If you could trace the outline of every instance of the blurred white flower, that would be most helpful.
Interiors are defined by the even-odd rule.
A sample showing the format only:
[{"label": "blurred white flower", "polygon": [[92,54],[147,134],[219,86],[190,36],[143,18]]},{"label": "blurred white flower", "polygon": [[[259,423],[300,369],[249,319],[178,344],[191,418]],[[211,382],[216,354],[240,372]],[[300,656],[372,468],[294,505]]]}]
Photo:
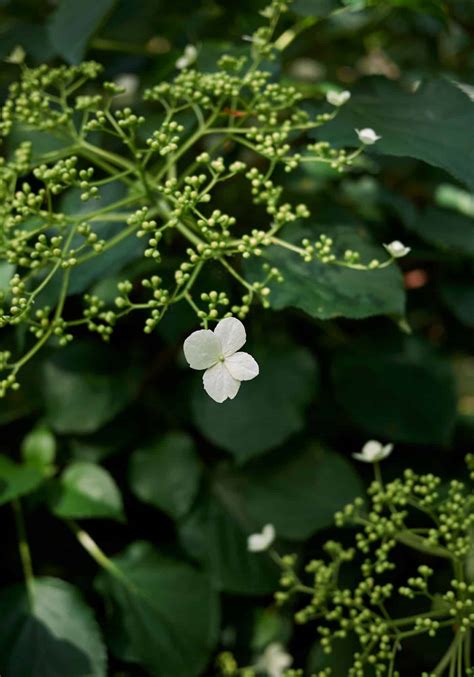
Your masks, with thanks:
[{"label": "blurred white flower", "polygon": [[400,241],[396,240],[388,244],[383,245],[389,254],[394,258],[399,258],[407,255],[411,250],[411,248],[406,246]]},{"label": "blurred white flower", "polygon": [[291,655],[285,651],[283,645],[277,642],[271,642],[266,648],[264,652],[258,661],[256,666],[257,670],[264,671],[268,677],[282,677],[284,671],[290,667],[293,661]]},{"label": "blurred white flower", "polygon": [[371,145],[383,137],[377,135],[373,129],[369,128],[365,128],[360,130],[357,129],[355,130],[361,143],[367,145]]},{"label": "blurred white flower", "polygon": [[334,91],[336,90],[332,90],[327,92],[326,99],[330,104],[334,106],[339,107],[346,103],[350,99],[351,95],[350,91],[345,90],[340,92]]},{"label": "blurred white flower", "polygon": [[139,78],[135,74],[129,73],[122,73],[115,78],[115,84],[124,89],[124,91],[115,97],[115,102],[121,105],[129,103],[133,101],[137,92],[139,85]]},{"label": "blurred white flower", "polygon": [[393,449],[393,444],[382,445],[379,441],[369,440],[363,447],[360,453],[353,453],[352,456],[356,459],[368,463],[372,463],[380,461],[388,457],[391,453]]},{"label": "blurred white flower", "polygon": [[232,317],[221,320],[213,330],[199,330],[194,332],[185,340],[183,348],[186,359],[192,369],[201,370],[206,370],[203,376],[204,389],[212,399],[219,403],[223,402],[227,399],[234,399],[238,392],[242,381],[251,380],[259,374],[259,366],[253,357],[245,352],[237,352],[246,343],[246,334],[244,326],[241,321]]},{"label": "blurred white flower", "polygon": [[26,53],[24,49],[21,45],[16,45],[7,57],[3,58],[5,62],[18,65],[23,63],[26,57]]},{"label": "blurred white flower", "polygon": [[247,540],[247,547],[248,551],[253,552],[262,552],[268,549],[273,542],[276,535],[274,526],[270,524],[265,525],[260,533],[251,534]]},{"label": "blurred white flower", "polygon": [[291,75],[291,76],[301,80],[312,82],[319,80],[325,75],[325,68],[322,64],[315,60],[310,58],[301,57],[296,59],[289,64],[288,71]]},{"label": "blurred white flower", "polygon": [[175,63],[175,67],[180,70],[186,69],[193,63],[196,61],[198,53],[197,48],[193,45],[187,45],[184,50],[183,55],[177,59]]}]

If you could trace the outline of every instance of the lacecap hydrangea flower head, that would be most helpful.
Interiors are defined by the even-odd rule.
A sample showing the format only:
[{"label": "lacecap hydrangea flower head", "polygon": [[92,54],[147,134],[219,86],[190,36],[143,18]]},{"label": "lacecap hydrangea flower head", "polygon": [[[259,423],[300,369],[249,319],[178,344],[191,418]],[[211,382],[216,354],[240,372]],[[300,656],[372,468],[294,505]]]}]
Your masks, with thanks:
[{"label": "lacecap hydrangea flower head", "polygon": [[193,332],[185,341],[183,347],[185,357],[190,367],[196,370],[204,370],[203,381],[204,389],[212,399],[219,403],[223,402],[227,399],[234,399],[240,388],[241,382],[251,380],[259,374],[259,366],[253,357],[247,353],[239,350],[246,342],[245,327],[241,321],[231,316],[220,321],[213,331],[206,329]]}]

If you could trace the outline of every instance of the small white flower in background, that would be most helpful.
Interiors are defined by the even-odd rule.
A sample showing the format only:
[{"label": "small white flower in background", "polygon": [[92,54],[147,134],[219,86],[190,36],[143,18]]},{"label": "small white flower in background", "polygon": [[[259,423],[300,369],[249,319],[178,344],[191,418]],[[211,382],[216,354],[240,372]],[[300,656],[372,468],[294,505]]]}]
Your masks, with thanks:
[{"label": "small white flower in background", "polygon": [[180,70],[186,69],[193,63],[196,61],[198,53],[197,48],[193,45],[187,45],[184,50],[183,55],[177,59],[175,63],[175,67]]},{"label": "small white flower in background", "polygon": [[401,242],[396,240],[388,244],[383,245],[389,254],[394,258],[398,258],[406,256],[411,250],[411,248],[406,246]]},{"label": "small white flower in background", "polygon": [[203,376],[204,389],[212,399],[219,403],[223,402],[227,399],[234,399],[238,392],[242,381],[247,381],[256,377],[259,373],[259,366],[253,357],[245,352],[238,352],[246,341],[246,334],[244,326],[241,321],[230,316],[220,321],[213,331],[209,330],[199,330],[194,332],[185,340],[183,348],[186,359],[192,369],[201,370],[206,370]]},{"label": "small white flower in background", "polygon": [[5,62],[18,65],[23,63],[26,57],[26,53],[24,49],[21,45],[16,45],[7,57],[3,58]]},{"label": "small white flower in background", "polygon": [[268,677],[282,677],[284,671],[290,667],[293,661],[292,656],[286,652],[282,644],[277,642],[273,642],[267,646],[264,652],[258,661],[256,666],[257,670],[264,671]]},{"label": "small white flower in background", "polygon": [[373,129],[369,128],[365,128],[360,130],[357,129],[355,130],[361,143],[367,145],[371,145],[383,137],[378,135]]},{"label": "small white flower in background", "polygon": [[334,106],[339,107],[345,104],[349,100],[351,96],[350,92],[346,90],[340,92],[334,91],[336,90],[332,90],[326,93],[326,99],[328,103]]},{"label": "small white flower in background", "polygon": [[116,103],[125,104],[133,101],[138,90],[139,84],[139,78],[135,74],[129,73],[122,73],[115,78],[115,84],[124,89],[124,91],[116,96],[115,101]]},{"label": "small white flower in background", "polygon": [[393,449],[393,444],[382,445],[379,441],[369,440],[363,447],[360,453],[353,453],[352,456],[356,459],[368,463],[374,463],[382,460],[388,457],[391,453]]},{"label": "small white flower in background", "polygon": [[247,541],[247,547],[248,551],[253,552],[262,552],[268,549],[274,541],[276,534],[274,526],[272,524],[268,524],[263,527],[262,532],[249,535]]}]

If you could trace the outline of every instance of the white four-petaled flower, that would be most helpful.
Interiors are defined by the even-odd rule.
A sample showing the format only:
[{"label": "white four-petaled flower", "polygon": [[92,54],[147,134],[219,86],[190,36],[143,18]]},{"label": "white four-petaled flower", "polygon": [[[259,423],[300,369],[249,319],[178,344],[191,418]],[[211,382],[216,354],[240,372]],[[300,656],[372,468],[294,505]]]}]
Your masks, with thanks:
[{"label": "white four-petaled flower", "polygon": [[369,440],[363,447],[360,453],[353,453],[352,456],[356,459],[368,463],[374,463],[382,460],[388,457],[391,453],[393,449],[393,444],[382,445],[379,441]]},{"label": "white four-petaled flower", "polygon": [[396,240],[388,244],[383,244],[388,253],[394,258],[399,258],[407,255],[411,250],[411,248],[406,246],[400,241]]},{"label": "white four-petaled flower", "polygon": [[326,95],[326,99],[328,103],[334,106],[339,107],[345,104],[349,100],[351,96],[350,92],[346,90],[339,92],[333,90],[329,90]]},{"label": "white four-petaled flower", "polygon": [[382,138],[382,137],[377,134],[372,128],[365,128],[360,130],[357,129],[355,130],[361,143],[368,145],[372,145],[377,141]]},{"label": "white four-petaled flower", "polygon": [[293,661],[292,656],[286,652],[282,644],[278,642],[271,642],[266,648],[264,652],[258,661],[256,666],[257,670],[265,672],[268,677],[282,677],[284,671],[290,667]]},{"label": "white four-petaled flower", "polygon": [[185,340],[183,348],[186,359],[192,369],[205,370],[203,377],[204,388],[208,395],[217,402],[221,403],[228,399],[234,399],[238,392],[242,381],[251,380],[259,374],[259,366],[253,357],[245,352],[239,352],[246,341],[246,334],[244,326],[241,321],[230,316],[220,321],[213,331],[209,330],[199,330],[194,332]]},{"label": "white four-petaled flower", "polygon": [[247,543],[247,547],[248,551],[253,552],[262,552],[268,549],[273,542],[276,535],[274,526],[271,524],[266,524],[263,528],[261,532],[252,534],[248,536]]}]

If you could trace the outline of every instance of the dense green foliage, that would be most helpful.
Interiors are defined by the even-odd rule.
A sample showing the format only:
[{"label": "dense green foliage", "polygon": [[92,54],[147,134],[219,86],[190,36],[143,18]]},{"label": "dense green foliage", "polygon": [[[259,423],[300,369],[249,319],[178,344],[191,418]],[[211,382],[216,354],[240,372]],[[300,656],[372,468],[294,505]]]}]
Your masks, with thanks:
[{"label": "dense green foliage", "polygon": [[[474,219],[474,56],[470,44],[474,30],[474,10],[468,0],[296,0],[292,3],[212,0],[163,0],[5,1],[0,3],[1,110],[0,211],[0,502],[3,524],[0,602],[0,672],[3,677],[187,677],[226,674],[281,676],[291,654],[296,675],[461,675],[470,668],[473,589],[471,457],[465,465],[474,426],[474,364],[472,359]],[[242,386],[235,400],[217,404],[202,389],[201,374],[187,368],[182,351],[184,338],[230,314],[243,320],[260,375]],[[395,445],[380,474],[352,457],[372,437]],[[269,552],[249,552],[247,538],[271,523],[277,536]],[[341,106],[329,104],[327,93],[348,90],[352,96]],[[401,240],[411,251],[402,259],[382,245]],[[355,131],[370,127],[382,138],[364,145]]]}]

